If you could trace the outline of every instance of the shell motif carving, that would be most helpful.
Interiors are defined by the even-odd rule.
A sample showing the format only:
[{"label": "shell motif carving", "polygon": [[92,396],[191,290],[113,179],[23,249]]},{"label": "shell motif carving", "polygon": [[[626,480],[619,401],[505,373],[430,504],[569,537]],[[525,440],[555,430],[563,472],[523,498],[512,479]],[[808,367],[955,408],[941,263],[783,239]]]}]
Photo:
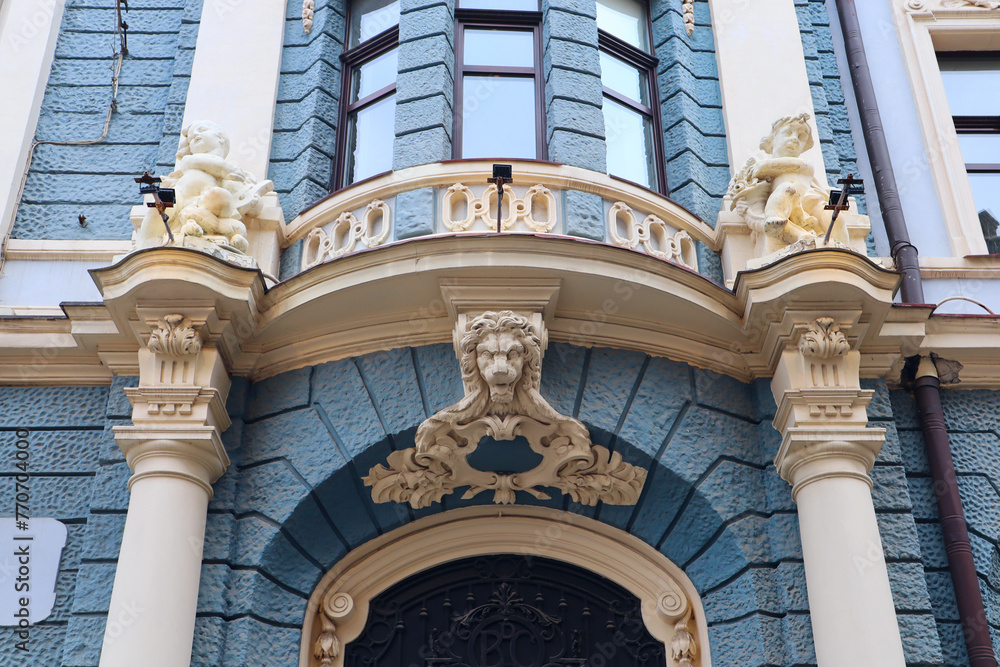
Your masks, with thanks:
[{"label": "shell motif carving", "polygon": [[834,319],[829,317],[822,317],[815,320],[802,335],[799,341],[799,350],[804,356],[825,359],[829,359],[846,354],[850,350],[850,346],[844,334]]},{"label": "shell motif carving", "polygon": [[[495,215],[497,191],[496,185],[488,185],[481,197],[476,197],[468,186],[456,182],[444,194],[442,204],[442,220],[445,227],[452,232],[470,231],[479,221],[489,230],[495,231],[497,227]],[[529,188],[523,197],[517,198],[510,187],[504,189],[504,199],[508,212],[501,222],[501,230],[508,231],[513,229],[520,220],[529,231],[539,233],[548,233],[554,229],[556,221],[556,200],[551,191],[542,185],[534,185]],[[455,209],[458,204],[464,205],[466,213],[464,218],[455,218]],[[536,219],[544,208],[546,218],[540,220]]]},{"label": "shell motif carving", "polygon": [[694,242],[688,233],[682,230],[671,233],[671,228],[661,219],[654,215],[648,215],[639,223],[632,208],[624,202],[616,202],[611,207],[608,214],[608,222],[609,234],[614,244],[618,246],[637,250],[640,244],[647,254],[685,266],[696,271]]},{"label": "shell motif carving", "polygon": [[[484,312],[470,322],[460,344],[460,364],[466,397],[426,419],[416,431],[415,447],[390,453],[386,466],[376,464],[364,479],[376,502],[407,502],[414,508],[426,507],[462,486],[469,486],[463,500],[492,489],[494,503],[514,504],[516,491],[526,492],[542,500],[551,498],[542,487],[555,487],[581,504],[605,503],[630,505],[636,503],[648,472],[623,460],[620,454],[592,443],[588,429],[576,419],[558,413],[540,394],[541,342],[529,319],[510,311]],[[533,469],[515,474],[478,470],[467,460],[485,436],[505,442],[522,436],[543,460]]]},{"label": "shell motif carving", "polygon": [[329,233],[320,228],[313,229],[306,238],[302,262],[302,270],[306,269],[353,252],[359,242],[365,247],[372,248],[382,245],[388,237],[391,229],[392,213],[388,205],[383,201],[376,199],[369,203],[364,212],[360,221],[350,212],[342,212],[333,223]]},{"label": "shell motif carving", "polygon": [[196,354],[202,349],[202,342],[191,322],[181,314],[170,314],[163,317],[152,331],[147,346],[151,352],[173,356],[180,356]]}]

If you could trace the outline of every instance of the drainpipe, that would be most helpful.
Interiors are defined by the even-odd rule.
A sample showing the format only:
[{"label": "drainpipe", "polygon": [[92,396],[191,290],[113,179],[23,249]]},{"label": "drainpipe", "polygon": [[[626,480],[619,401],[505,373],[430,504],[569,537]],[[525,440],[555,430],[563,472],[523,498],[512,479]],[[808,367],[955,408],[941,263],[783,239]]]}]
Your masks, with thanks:
[{"label": "drainpipe", "polygon": [[[997,667],[960,495],[952,454],[940,398],[940,380],[933,357],[920,357],[914,384],[914,390],[926,452],[933,481],[949,566],[971,667]],[[902,276],[901,295],[903,303],[924,303],[924,298],[916,248],[910,241],[901,205],[862,38],[854,0],[836,0],[846,48],[846,55],[858,104],[861,121],[892,256]]]},{"label": "drainpipe", "polygon": [[897,268],[902,275],[901,298],[903,303],[925,303],[919,270],[917,249],[910,241],[899,197],[888,148],[865,52],[854,0],[836,0],[845,43],[847,60],[859,109],[868,154],[874,176],[877,193],[890,246],[890,252]]},{"label": "drainpipe", "polygon": [[932,357],[921,357],[914,382],[914,391],[928,460],[938,504],[940,520],[958,609],[971,667],[997,667],[997,662],[994,653],[962,504],[940,397],[940,383],[937,368]]}]

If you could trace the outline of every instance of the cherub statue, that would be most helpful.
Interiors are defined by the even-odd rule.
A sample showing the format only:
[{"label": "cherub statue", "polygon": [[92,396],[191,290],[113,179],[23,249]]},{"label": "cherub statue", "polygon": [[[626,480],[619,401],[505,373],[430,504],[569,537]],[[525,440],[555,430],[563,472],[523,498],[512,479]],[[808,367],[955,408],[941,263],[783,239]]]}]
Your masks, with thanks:
[{"label": "cherub statue", "polygon": [[[759,148],[768,155],[760,159],[751,157],[730,184],[728,194],[732,202],[732,209],[743,216],[752,231],[758,257],[769,255],[792,245],[803,247],[815,246],[817,237],[825,235],[832,214],[824,209],[830,191],[816,179],[813,166],[799,156],[814,145],[808,113],[782,117],[773,123],[770,134],[762,139]],[[837,243],[847,240],[836,238]]]},{"label": "cherub statue", "polygon": [[230,150],[230,141],[220,126],[210,121],[196,121],[182,131],[175,171],[163,178],[162,187],[175,189],[175,205],[170,211],[168,222],[172,230],[186,236],[216,236],[222,239],[209,239],[227,246],[245,253],[249,246],[246,227],[242,221],[244,215],[256,215],[261,209],[261,195],[271,192],[273,185],[269,179],[257,184],[254,177],[225,159]]}]

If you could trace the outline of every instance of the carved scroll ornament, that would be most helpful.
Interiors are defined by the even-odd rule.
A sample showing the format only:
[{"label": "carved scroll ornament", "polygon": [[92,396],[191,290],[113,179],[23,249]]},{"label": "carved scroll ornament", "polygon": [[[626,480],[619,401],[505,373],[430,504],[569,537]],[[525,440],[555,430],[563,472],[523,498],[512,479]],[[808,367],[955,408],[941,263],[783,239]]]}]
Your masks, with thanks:
[{"label": "carved scroll ornament", "polygon": [[376,199],[367,204],[360,221],[350,211],[342,212],[333,223],[329,233],[319,228],[312,230],[306,238],[303,250],[302,269],[307,269],[329,260],[337,258],[354,251],[359,242],[366,247],[373,248],[381,245],[388,239],[392,222],[392,213],[386,202]]},{"label": "carved scroll ornament", "polygon": [[670,229],[663,220],[654,215],[648,215],[639,223],[632,208],[624,202],[615,202],[609,210],[608,217],[609,234],[614,244],[621,247],[637,249],[640,243],[647,254],[697,270],[694,260],[694,242],[686,231],[677,231],[671,236]]},{"label": "carved scroll ornament", "polygon": [[[480,221],[487,229],[495,231],[498,226],[495,217],[497,189],[496,184],[488,186],[481,197],[476,198],[468,186],[457,182],[445,192],[442,204],[442,219],[445,227],[452,232],[463,232],[471,229]],[[541,185],[534,185],[529,188],[523,197],[519,198],[514,195],[511,188],[504,188],[504,200],[507,204],[509,214],[501,220],[501,230],[508,231],[513,229],[518,221],[522,221],[529,231],[539,233],[548,233],[554,229],[556,221],[556,200],[550,190]],[[466,212],[464,219],[454,217],[456,203],[464,204]],[[544,209],[546,217],[541,220],[535,218]]]},{"label": "carved scroll ornament", "polygon": [[[493,490],[495,503],[514,504],[516,491],[524,491],[542,500],[551,498],[538,487],[556,487],[580,504],[593,505],[600,501],[611,504],[635,504],[645,480],[646,471],[623,461],[621,456],[591,442],[587,428],[577,420],[558,413],[540,394],[541,346],[539,337],[529,319],[510,311],[486,312],[470,321],[460,345],[460,363],[466,397],[422,422],[416,433],[415,447],[390,453],[387,466],[375,465],[364,480],[376,502],[408,502],[415,508],[426,507],[462,486],[469,486],[462,499],[468,499],[484,491]],[[535,469],[519,473],[501,473],[474,469],[467,459],[486,436],[505,442],[522,435],[543,460]]]},{"label": "carved scroll ornament", "polygon": [[153,330],[147,344],[148,349],[153,352],[173,356],[180,356],[197,354],[201,350],[202,342],[190,321],[181,314],[170,314],[161,319],[158,324]]}]

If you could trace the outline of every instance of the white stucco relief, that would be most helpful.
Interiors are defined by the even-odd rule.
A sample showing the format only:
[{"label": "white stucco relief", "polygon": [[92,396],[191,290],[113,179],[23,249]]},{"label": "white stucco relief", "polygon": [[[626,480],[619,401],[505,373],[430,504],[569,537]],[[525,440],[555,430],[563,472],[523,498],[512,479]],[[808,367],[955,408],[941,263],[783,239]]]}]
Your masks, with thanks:
[{"label": "white stucco relief", "polygon": [[360,220],[350,211],[343,211],[327,229],[321,228],[314,229],[307,235],[303,249],[302,268],[304,270],[330,260],[353,252],[359,242],[365,247],[372,248],[383,245],[389,237],[392,226],[392,211],[386,203],[379,199],[373,199],[361,214]]},{"label": "white stucco relief", "polygon": [[[494,232],[497,228],[496,210],[497,186],[491,184],[485,188],[482,195],[477,197],[469,186],[456,182],[444,192],[442,203],[442,223],[447,230],[454,232],[471,231],[478,223],[483,228]],[[552,232],[556,224],[556,201],[552,192],[543,185],[537,184],[528,188],[523,197],[516,196],[512,187],[504,188],[504,201],[508,211],[500,223],[502,231],[526,231],[540,233]],[[464,214],[455,214],[462,209]]]},{"label": "white stucco relief", "polygon": [[696,271],[698,267],[694,241],[686,231],[673,229],[660,218],[651,214],[639,221],[631,207],[624,202],[619,201],[611,205],[607,213],[608,234],[615,245],[632,249],[642,249],[647,254],[680,264]]},{"label": "white stucco relief", "polygon": [[[372,468],[364,481],[376,502],[408,502],[415,508],[426,507],[462,486],[469,486],[463,500],[492,489],[495,503],[513,504],[516,491],[524,491],[542,500],[551,497],[539,487],[550,486],[559,489],[581,504],[593,505],[600,501],[612,504],[635,504],[646,477],[646,471],[623,461],[620,454],[592,444],[588,429],[579,421],[555,411],[539,393],[542,351],[541,337],[530,319],[510,311],[485,312],[469,321],[459,346],[465,397],[425,420],[416,431],[415,447],[394,452],[388,456],[388,468],[380,464]],[[542,456],[542,462],[532,470],[519,473],[499,473],[475,469],[467,460],[485,436],[506,442],[524,436],[533,451]]]}]

